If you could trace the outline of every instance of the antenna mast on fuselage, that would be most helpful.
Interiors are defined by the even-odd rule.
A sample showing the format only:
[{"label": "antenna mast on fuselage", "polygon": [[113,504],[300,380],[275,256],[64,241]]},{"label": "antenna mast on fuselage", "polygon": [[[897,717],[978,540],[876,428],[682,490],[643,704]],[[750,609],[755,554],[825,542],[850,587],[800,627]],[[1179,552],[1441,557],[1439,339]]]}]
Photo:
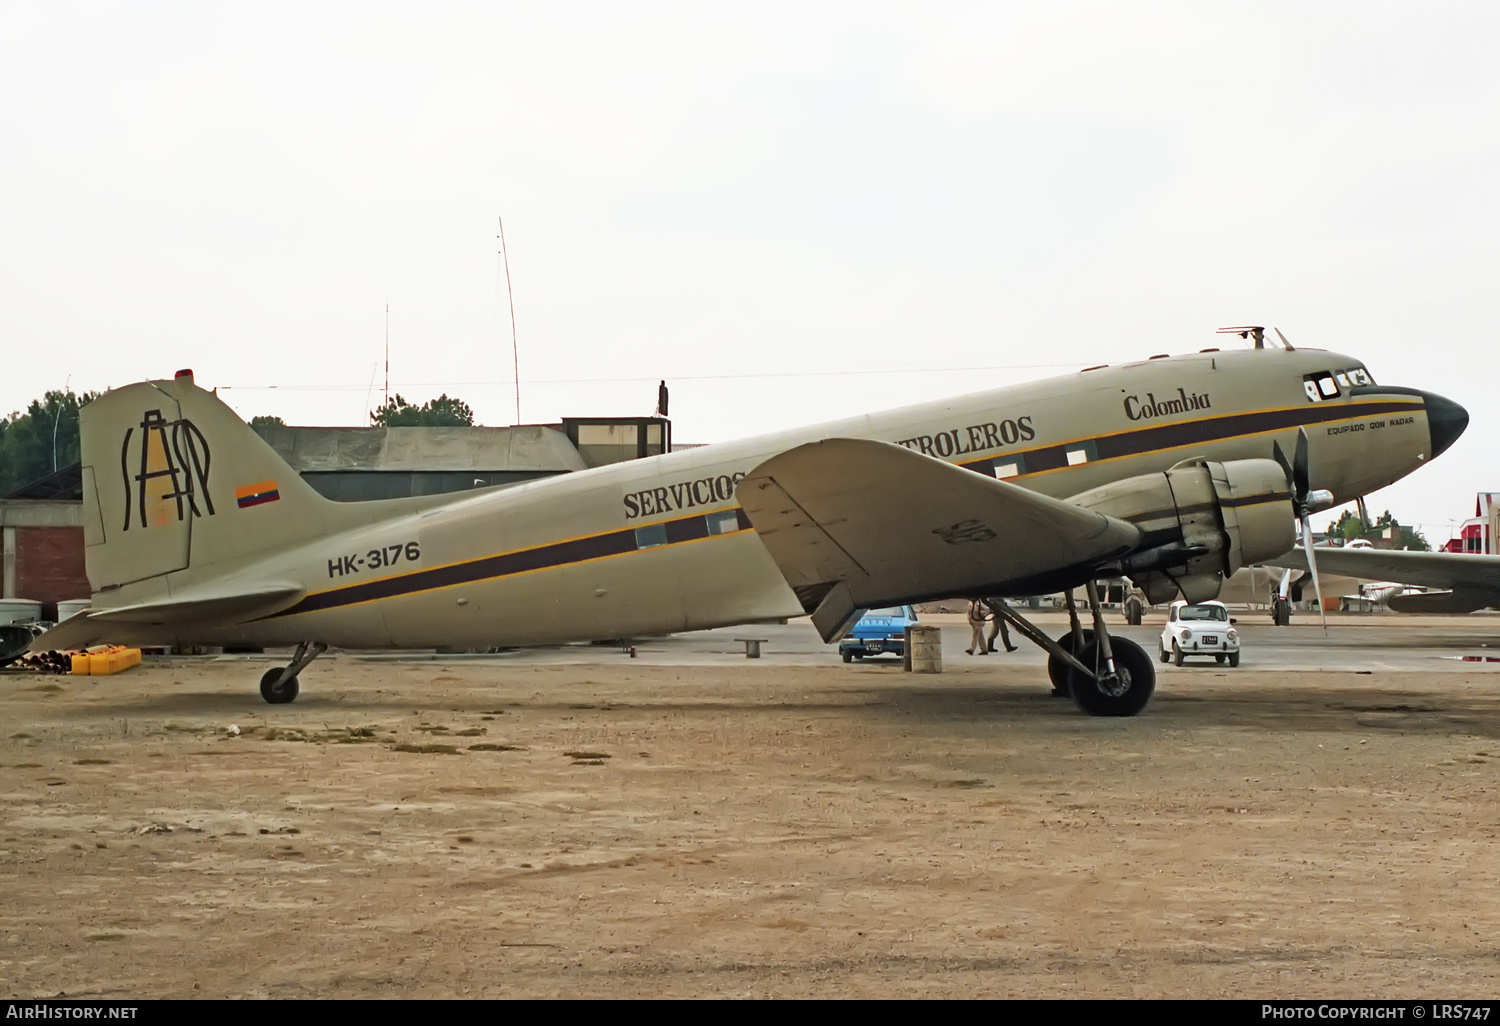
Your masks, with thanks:
[{"label": "antenna mast on fuselage", "polygon": [[[1217,329],[1216,333],[1235,334],[1242,338],[1253,340],[1253,349],[1265,349],[1265,328],[1261,326],[1234,326]],[[1294,348],[1278,328],[1272,328],[1286,350],[1291,352]]]}]

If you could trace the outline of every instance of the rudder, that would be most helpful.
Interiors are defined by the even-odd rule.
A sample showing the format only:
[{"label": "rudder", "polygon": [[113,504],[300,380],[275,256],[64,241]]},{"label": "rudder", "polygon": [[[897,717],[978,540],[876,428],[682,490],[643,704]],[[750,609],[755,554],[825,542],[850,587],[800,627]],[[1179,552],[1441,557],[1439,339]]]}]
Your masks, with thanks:
[{"label": "rudder", "polygon": [[80,413],[87,572],[95,593],[183,570],[232,562],[259,552],[302,542],[344,525],[351,517],[315,491],[212,392],[197,387],[188,371],[169,381],[147,381],[112,391],[89,403]]}]

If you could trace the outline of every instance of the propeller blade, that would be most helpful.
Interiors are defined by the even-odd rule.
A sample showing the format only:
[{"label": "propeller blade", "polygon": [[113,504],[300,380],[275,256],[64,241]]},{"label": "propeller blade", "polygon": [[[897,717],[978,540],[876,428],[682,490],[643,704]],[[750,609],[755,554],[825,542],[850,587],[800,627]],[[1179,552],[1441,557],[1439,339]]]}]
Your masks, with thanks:
[{"label": "propeller blade", "polygon": [[1364,498],[1360,497],[1356,501],[1357,512],[1359,517],[1361,529],[1361,536],[1368,534],[1371,529],[1366,504]]},{"label": "propeller blade", "polygon": [[1289,489],[1294,487],[1293,480],[1293,471],[1292,466],[1287,459],[1284,452],[1278,442],[1273,442],[1273,457],[1282,468],[1285,473]]},{"label": "propeller blade", "polygon": [[1327,626],[1320,581],[1314,550],[1310,518],[1304,514],[1301,518],[1302,537],[1305,554],[1313,580],[1320,617],[1325,634],[1327,633]]},{"label": "propeller blade", "polygon": [[1305,428],[1299,428],[1292,467],[1293,475],[1294,500],[1299,506],[1305,503],[1309,488],[1308,454],[1309,440]]}]

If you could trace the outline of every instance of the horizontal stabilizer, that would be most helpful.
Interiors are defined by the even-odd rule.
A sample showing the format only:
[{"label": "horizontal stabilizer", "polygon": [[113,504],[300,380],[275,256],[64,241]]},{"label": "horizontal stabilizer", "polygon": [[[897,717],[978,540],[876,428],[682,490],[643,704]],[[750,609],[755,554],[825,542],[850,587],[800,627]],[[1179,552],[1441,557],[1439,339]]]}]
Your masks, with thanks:
[{"label": "horizontal stabilizer", "polygon": [[111,625],[92,619],[87,609],[71,616],[32,640],[27,650],[33,654],[42,652],[78,650],[111,640]]},{"label": "horizontal stabilizer", "polygon": [[884,442],[838,438],[807,444],[766,460],[740,481],[735,494],[774,561],[810,610],[842,583],[848,588],[840,603],[864,608],[936,598],[1033,594],[1079,584],[1086,570],[1130,551],[1140,540],[1139,530],[1128,523]]},{"label": "horizontal stabilizer", "polygon": [[131,605],[82,611],[36,638],[30,646],[32,652],[75,649],[103,642],[133,641],[139,628],[213,625],[228,622],[238,622],[270,614],[292,605],[305,594],[305,587],[290,583],[263,583],[233,590],[205,589]]},{"label": "horizontal stabilizer", "polygon": [[92,611],[91,619],[113,622],[159,624],[236,621],[269,614],[290,605],[305,594],[305,588],[300,585],[287,583],[270,583],[229,592],[208,590],[198,591],[147,602]]}]

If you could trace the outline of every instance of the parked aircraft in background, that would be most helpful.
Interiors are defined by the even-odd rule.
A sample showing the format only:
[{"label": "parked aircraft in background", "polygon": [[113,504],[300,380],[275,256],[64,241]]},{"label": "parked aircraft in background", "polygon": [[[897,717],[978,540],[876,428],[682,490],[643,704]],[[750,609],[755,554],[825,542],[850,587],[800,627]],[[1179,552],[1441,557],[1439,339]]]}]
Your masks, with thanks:
[{"label": "parked aircraft in background", "polygon": [[[1349,574],[1393,582],[1384,602],[1392,611],[1407,613],[1440,613],[1459,614],[1500,606],[1500,556],[1467,553],[1421,552],[1343,548],[1317,552],[1318,566]],[[1276,565],[1298,569],[1306,569],[1305,556],[1295,552],[1273,561]],[[1405,585],[1415,585],[1438,590],[1406,591]]]},{"label": "parked aircraft in background", "polygon": [[[953,597],[983,598],[1051,656],[1051,675],[1091,715],[1132,715],[1147,705],[1156,678],[1151,654],[1105,630],[1094,581],[1127,574],[1153,602],[1212,600],[1226,575],[1289,551],[1299,517],[1390,484],[1445,450],[1467,426],[1467,412],[1448,400],[1409,388],[1377,385],[1357,359],[1319,350],[1262,347],[1260,329],[1244,329],[1257,348],[1158,358],[745,440],[687,450],[456,497],[337,504],[317,494],[189,372],[112,391],[81,410],[87,570],[94,604],[38,639],[33,650],[73,648],[94,643],[296,645],[292,661],[261,678],[262,696],[275,704],[296,698],[298,672],[326,649],[519,646],[650,635],[810,615],[825,642],[837,640],[865,609]],[[1054,641],[1000,600],[1084,586],[1090,591],[1090,631],[1074,609],[1071,631]]]}]

